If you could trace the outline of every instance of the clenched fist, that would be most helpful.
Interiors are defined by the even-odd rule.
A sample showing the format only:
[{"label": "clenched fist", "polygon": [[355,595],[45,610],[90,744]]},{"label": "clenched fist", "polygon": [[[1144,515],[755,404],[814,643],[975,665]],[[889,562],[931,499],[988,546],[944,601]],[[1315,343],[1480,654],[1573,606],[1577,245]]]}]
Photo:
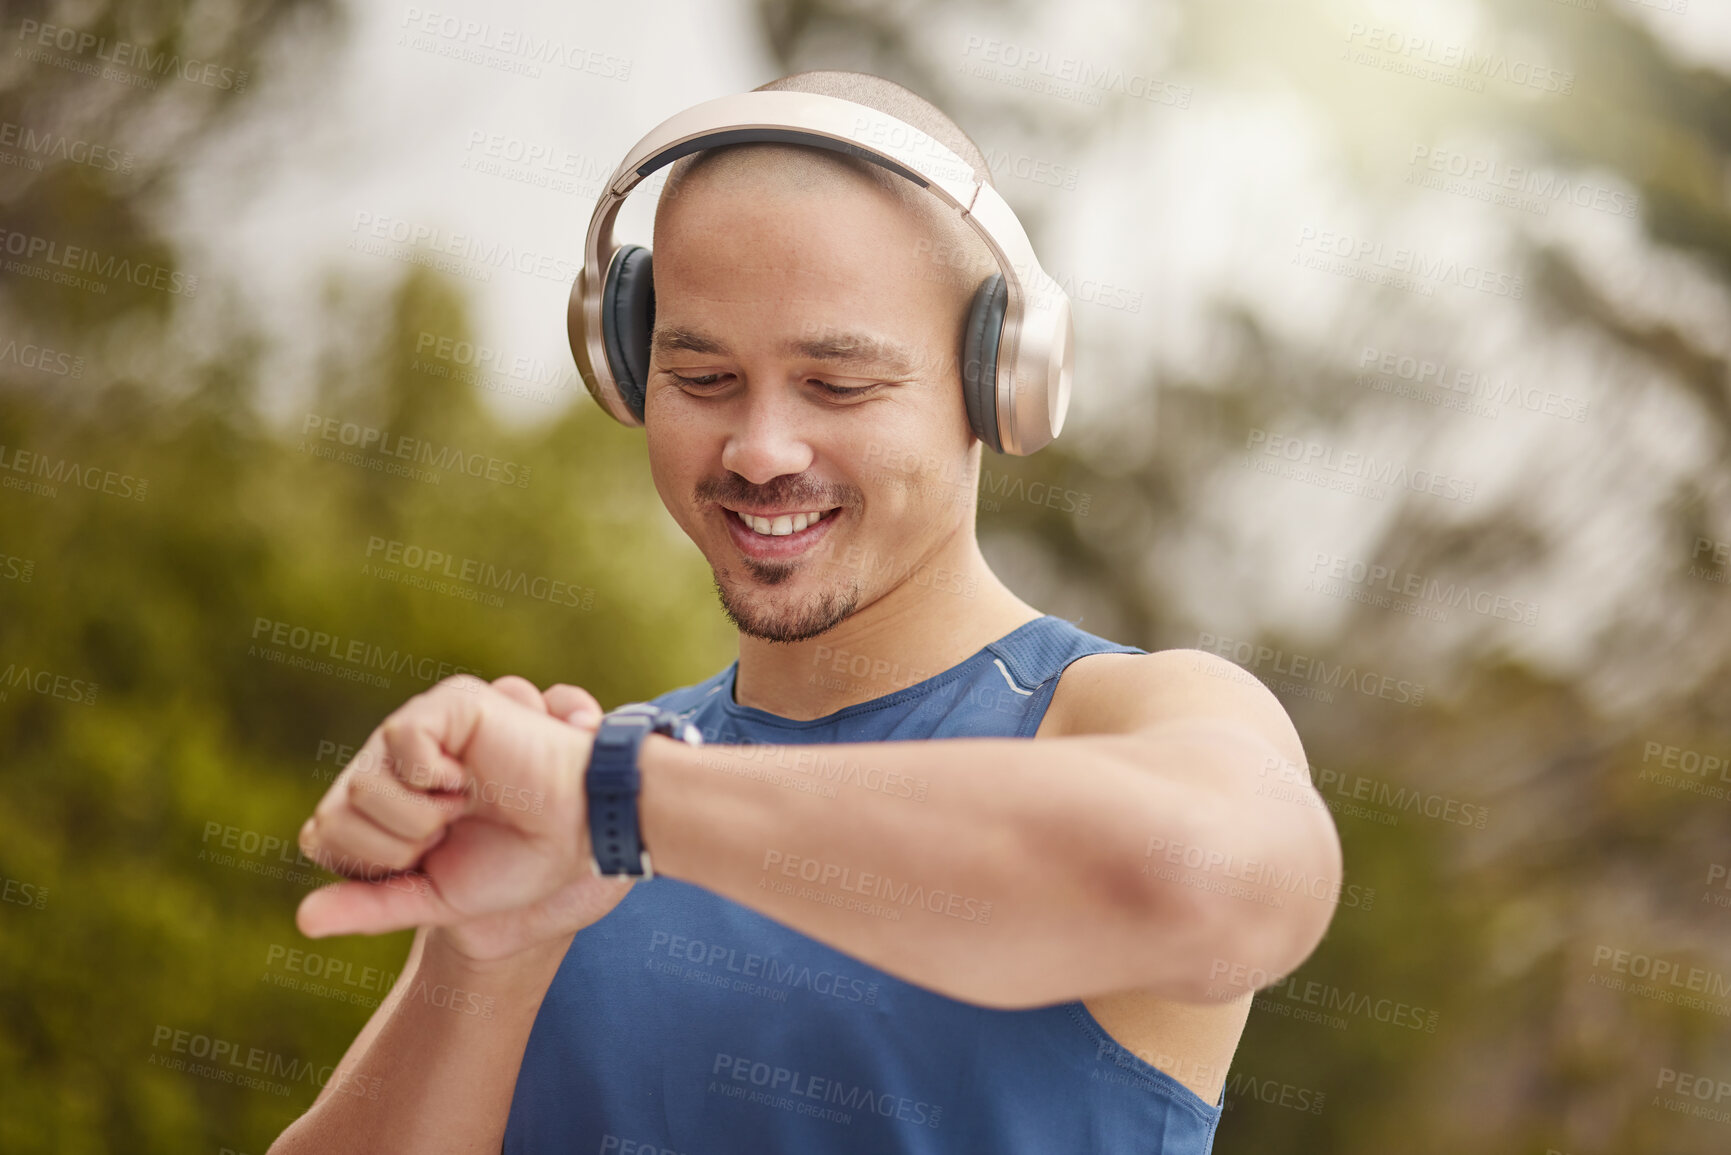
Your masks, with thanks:
[{"label": "clenched fist", "polygon": [[411,699],[385,719],[340,773],[299,834],[301,849],[322,866],[352,879],[317,890],[301,902],[296,923],[308,936],[387,932],[418,926],[437,927],[456,949],[476,959],[500,958],[596,921],[621,900],[632,881],[597,878],[592,871],[583,775],[602,712],[591,694],[564,684],[541,693],[527,680],[509,675],[490,684],[467,675],[450,678]]}]

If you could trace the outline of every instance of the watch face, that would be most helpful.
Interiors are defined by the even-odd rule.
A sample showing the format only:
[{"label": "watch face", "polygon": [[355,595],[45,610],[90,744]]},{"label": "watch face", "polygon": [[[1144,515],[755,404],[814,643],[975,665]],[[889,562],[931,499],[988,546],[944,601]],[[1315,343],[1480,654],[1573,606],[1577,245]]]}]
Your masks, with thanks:
[{"label": "watch face", "polygon": [[622,746],[629,745],[637,735],[634,731],[638,731],[645,726],[646,720],[638,719],[607,719],[595,736],[595,744],[606,746]]},{"label": "watch face", "polygon": [[658,709],[654,715],[653,724],[653,731],[670,736],[677,737],[682,731],[684,724],[679,715],[672,711],[664,709]]}]

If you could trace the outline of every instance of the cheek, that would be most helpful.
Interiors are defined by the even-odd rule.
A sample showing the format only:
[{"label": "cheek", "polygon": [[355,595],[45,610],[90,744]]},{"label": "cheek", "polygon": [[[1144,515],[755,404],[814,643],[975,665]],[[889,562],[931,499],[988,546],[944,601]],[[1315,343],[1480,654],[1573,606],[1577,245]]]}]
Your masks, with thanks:
[{"label": "cheek", "polygon": [[874,454],[864,454],[866,480],[881,494],[914,514],[922,506],[929,507],[932,517],[942,516],[954,503],[970,499],[971,466],[982,445],[971,434],[958,382],[954,396],[947,390],[935,390],[919,399],[919,403],[901,408],[892,419],[873,428]]},{"label": "cheek", "polygon": [[644,433],[653,448],[658,441],[667,446],[689,441],[699,433],[693,421],[697,413],[689,403],[690,399],[676,387],[653,380],[646,391]]},{"label": "cheek", "polygon": [[709,451],[712,437],[717,435],[713,420],[705,421],[705,408],[674,387],[652,385],[646,398],[643,431],[652,463],[671,472],[687,471],[700,465],[702,456]]},{"label": "cheek", "polygon": [[[685,509],[689,506],[693,490],[701,474],[699,463],[692,451],[689,439],[676,436],[664,427],[659,427],[658,432],[647,434],[646,447],[652,482],[663,503],[677,521],[683,522]],[[653,416],[649,421],[653,428]]]},{"label": "cheek", "polygon": [[929,525],[949,525],[973,499],[972,453],[958,451],[953,444],[922,443],[889,445],[879,457],[862,468],[859,477],[868,504],[877,516],[876,525],[892,535]]}]

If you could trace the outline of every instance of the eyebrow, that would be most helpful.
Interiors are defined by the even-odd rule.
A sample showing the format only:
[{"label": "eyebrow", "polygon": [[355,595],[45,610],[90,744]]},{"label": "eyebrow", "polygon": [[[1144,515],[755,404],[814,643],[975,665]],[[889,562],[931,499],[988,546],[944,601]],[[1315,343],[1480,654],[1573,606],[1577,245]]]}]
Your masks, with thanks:
[{"label": "eyebrow", "polygon": [[[832,332],[820,337],[791,339],[783,343],[782,353],[841,366],[886,370],[888,375],[912,376],[919,359],[912,349],[892,340],[858,332]],[[653,329],[652,350],[657,354],[683,351],[724,356],[732,355],[724,341],[698,330],[674,325],[658,325]]]}]

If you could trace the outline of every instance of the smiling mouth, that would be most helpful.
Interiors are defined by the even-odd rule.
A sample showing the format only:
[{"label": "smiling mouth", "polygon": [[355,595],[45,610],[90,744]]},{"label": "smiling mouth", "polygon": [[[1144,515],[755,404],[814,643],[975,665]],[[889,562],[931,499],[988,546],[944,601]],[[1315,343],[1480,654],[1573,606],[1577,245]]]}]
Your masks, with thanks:
[{"label": "smiling mouth", "polygon": [[734,510],[729,510],[732,516],[757,535],[768,537],[781,537],[798,533],[820,522],[841,507],[832,507],[828,509],[796,512],[768,517],[757,516]]}]

